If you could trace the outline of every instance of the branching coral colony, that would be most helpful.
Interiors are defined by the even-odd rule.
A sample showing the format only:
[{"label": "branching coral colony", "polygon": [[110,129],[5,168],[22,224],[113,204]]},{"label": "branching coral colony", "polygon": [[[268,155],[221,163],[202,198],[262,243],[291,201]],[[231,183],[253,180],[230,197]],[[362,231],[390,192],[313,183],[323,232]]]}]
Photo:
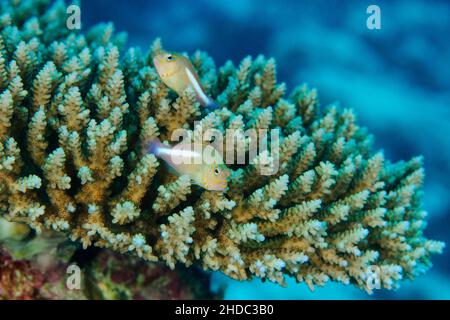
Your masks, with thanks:
[{"label": "branching coral colony", "polygon": [[[352,111],[330,107],[323,111],[319,110],[316,92],[300,85],[289,97],[285,96],[285,86],[276,82],[275,61],[260,56],[255,59],[247,57],[236,68],[230,61],[217,70],[212,59],[203,52],[196,52],[190,58],[208,95],[216,99],[223,108],[208,114],[198,104],[192,91],[187,90],[179,98],[160,81],[151,63],[151,53],[160,49],[160,43],[155,41],[148,55],[132,47],[121,58],[119,53],[124,41],[123,35],[114,33],[112,24],[99,25],[84,35],[65,28],[66,8],[64,2],[34,1],[11,1],[3,5],[0,21],[0,211],[6,219],[27,223],[37,232],[52,229],[62,232],[85,247],[93,245],[139,256],[149,261],[162,260],[173,268],[176,263],[201,265],[205,270],[219,270],[233,278],[242,280],[257,277],[284,284],[285,276],[292,276],[310,286],[325,284],[329,280],[351,283],[370,291],[366,283],[369,267],[378,270],[382,288],[397,288],[402,277],[412,278],[426,271],[431,266],[430,255],[443,251],[444,243],[426,239],[423,235],[426,212],[421,209],[421,187],[424,174],[421,158],[393,164],[384,159],[383,153],[371,153],[371,137],[357,125]],[[207,191],[190,184],[186,177],[175,177],[152,155],[142,152],[144,140],[158,137],[164,142],[176,128],[199,129],[280,129],[281,143],[279,157],[280,168],[274,176],[262,176],[256,169],[262,154],[251,160],[248,165],[235,165],[227,193]]]}]

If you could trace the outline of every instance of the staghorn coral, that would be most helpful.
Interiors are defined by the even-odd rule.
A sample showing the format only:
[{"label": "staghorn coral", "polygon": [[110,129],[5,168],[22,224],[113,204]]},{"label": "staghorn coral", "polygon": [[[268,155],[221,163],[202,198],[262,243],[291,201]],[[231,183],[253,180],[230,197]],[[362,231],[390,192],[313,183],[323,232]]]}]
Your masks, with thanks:
[{"label": "staghorn coral", "polygon": [[[29,5],[29,1],[14,1],[4,4],[0,19],[0,211],[8,220],[26,223],[37,232],[52,229],[82,243],[84,247],[97,246],[135,255],[149,261],[162,260],[173,269],[178,261],[187,266],[198,264],[206,270],[219,270],[233,278],[241,280],[257,277],[284,284],[284,276],[292,276],[310,286],[323,285],[329,280],[354,284],[370,292],[367,282],[369,268],[377,267],[382,287],[390,289],[398,287],[401,279],[417,277],[431,266],[430,255],[442,252],[444,244],[424,237],[425,217],[421,202],[421,187],[424,176],[421,157],[406,162],[391,163],[371,150],[372,138],[357,123],[352,111],[330,106],[321,111],[316,91],[303,84],[287,96],[285,85],[277,83],[275,61],[262,56],[245,58],[237,67],[230,61],[218,70],[207,53],[197,52],[190,58],[208,95],[215,98],[223,109],[208,114],[199,106],[191,89],[177,97],[160,81],[151,63],[151,54],[161,49],[161,42],[155,41],[147,54],[133,47],[120,56],[125,37],[121,34],[115,35],[111,24],[100,25],[84,34],[65,29],[65,4],[59,0],[48,7],[48,1],[41,0]],[[233,173],[227,193],[210,192],[191,186],[185,177],[174,177],[155,157],[144,152],[145,142],[156,137],[167,141],[178,128],[188,129],[196,140],[206,129],[237,130],[237,144],[226,149],[249,149],[250,140],[243,132],[247,129],[278,129],[281,139],[279,152],[261,152],[242,165],[232,165]],[[264,175],[259,171],[260,165],[269,163],[278,160],[279,167],[274,175]]]}]

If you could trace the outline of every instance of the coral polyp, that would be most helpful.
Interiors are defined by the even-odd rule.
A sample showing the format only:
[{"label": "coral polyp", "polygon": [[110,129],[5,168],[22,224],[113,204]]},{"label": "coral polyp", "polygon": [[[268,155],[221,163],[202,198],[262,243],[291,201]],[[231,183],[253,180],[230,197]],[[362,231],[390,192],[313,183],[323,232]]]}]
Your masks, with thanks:
[{"label": "coral polyp", "polygon": [[[178,96],[162,83],[152,64],[152,53],[161,50],[161,42],[155,41],[147,54],[134,47],[123,53],[124,36],[115,33],[111,24],[100,25],[83,34],[65,28],[65,4],[61,2],[40,1],[31,6],[25,1],[4,3],[0,23],[0,214],[8,220],[27,224],[38,233],[51,229],[87,247],[96,246],[137,256],[148,261],[163,261],[172,268],[178,263],[188,266],[195,264],[206,270],[218,270],[235,279],[244,280],[256,277],[284,284],[286,275],[312,286],[325,284],[329,280],[354,284],[370,292],[367,280],[369,270],[377,270],[382,288],[395,289],[403,278],[414,278],[431,267],[430,256],[441,252],[445,244],[423,237],[426,213],[422,208],[422,186],[424,175],[420,156],[406,162],[392,163],[385,159],[383,153],[372,151],[372,137],[357,123],[353,111],[333,106],[321,108],[316,91],[303,84],[287,95],[285,84],[276,82],[276,61],[260,56],[255,58],[247,57],[236,67],[231,61],[218,69],[206,53],[198,51],[189,57],[208,96],[213,98],[222,108],[211,112],[200,106],[193,91],[188,89]],[[281,142],[278,152],[261,152],[244,164],[235,164],[227,192],[207,191],[191,184],[184,176],[176,177],[154,156],[145,152],[145,142],[152,139],[168,140],[179,127],[189,130],[194,138],[207,129],[228,130],[278,130]],[[257,168],[264,160],[277,158],[279,169],[272,175],[262,175]],[[232,148],[248,150],[250,141],[243,135]]]}]

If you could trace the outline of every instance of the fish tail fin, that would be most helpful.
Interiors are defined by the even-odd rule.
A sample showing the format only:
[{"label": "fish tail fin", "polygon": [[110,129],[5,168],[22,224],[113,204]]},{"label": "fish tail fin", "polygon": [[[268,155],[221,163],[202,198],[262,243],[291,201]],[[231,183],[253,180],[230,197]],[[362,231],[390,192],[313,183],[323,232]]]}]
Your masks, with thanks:
[{"label": "fish tail fin", "polygon": [[156,156],[158,156],[158,155],[160,148],[164,147],[164,146],[158,138],[150,140],[146,144],[146,152],[152,154]]},{"label": "fish tail fin", "polygon": [[213,111],[219,109],[220,107],[218,103],[211,99],[208,99],[208,100],[205,105],[205,108],[211,111]]}]

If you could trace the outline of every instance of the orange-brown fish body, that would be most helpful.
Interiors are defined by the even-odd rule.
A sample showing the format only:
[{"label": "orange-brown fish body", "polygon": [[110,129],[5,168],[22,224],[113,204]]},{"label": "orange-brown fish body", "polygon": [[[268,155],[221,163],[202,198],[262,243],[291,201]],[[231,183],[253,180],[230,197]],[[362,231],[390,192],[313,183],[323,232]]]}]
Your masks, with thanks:
[{"label": "orange-brown fish body", "polygon": [[197,74],[189,59],[179,54],[164,52],[160,52],[153,57],[153,61],[158,74],[163,82],[180,96],[186,88],[191,88],[195,93],[198,101],[205,107],[209,109],[214,109],[219,108],[217,104],[205,94]]},{"label": "orange-brown fish body", "polygon": [[186,175],[190,177],[192,182],[208,190],[215,191],[225,191],[227,188],[227,182],[230,175],[230,171],[224,163],[222,156],[215,147],[211,145],[196,143],[180,143],[172,147],[163,144],[158,140],[153,140],[148,143],[148,152],[163,160],[179,175]]}]

